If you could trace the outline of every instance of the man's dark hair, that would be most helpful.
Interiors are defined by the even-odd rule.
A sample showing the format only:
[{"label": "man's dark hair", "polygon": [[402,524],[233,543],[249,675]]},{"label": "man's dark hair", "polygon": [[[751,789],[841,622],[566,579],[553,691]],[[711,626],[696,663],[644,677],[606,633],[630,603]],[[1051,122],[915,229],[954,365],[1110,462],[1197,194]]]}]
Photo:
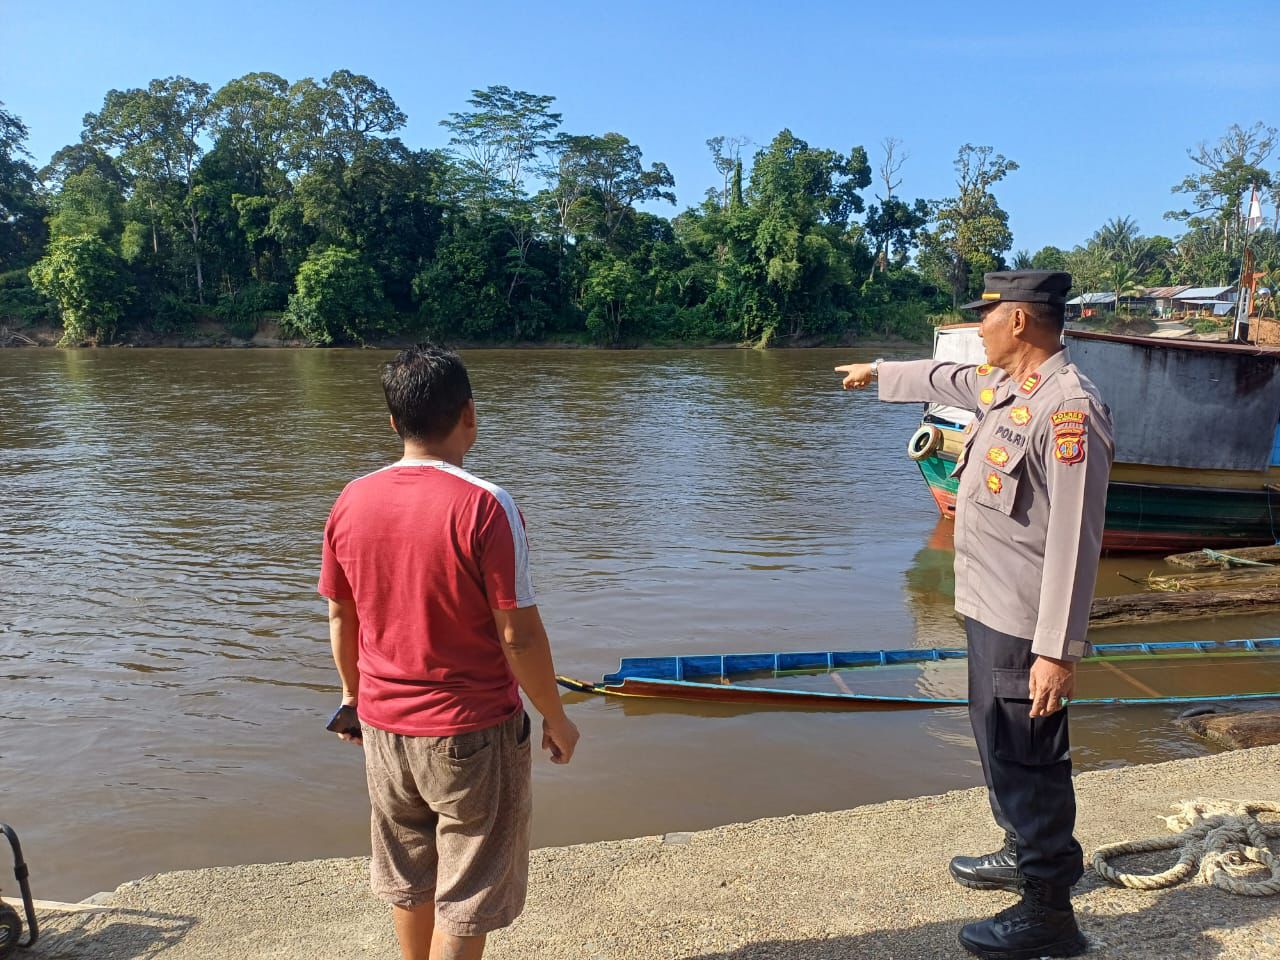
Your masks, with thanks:
[{"label": "man's dark hair", "polygon": [[472,389],[466,369],[458,355],[436,344],[424,343],[403,350],[382,368],[382,383],[388,407],[401,438],[430,442],[442,439],[453,429],[472,395]]},{"label": "man's dark hair", "polygon": [[1024,302],[1018,304],[1032,322],[1061,331],[1065,324],[1065,306],[1036,302]]}]

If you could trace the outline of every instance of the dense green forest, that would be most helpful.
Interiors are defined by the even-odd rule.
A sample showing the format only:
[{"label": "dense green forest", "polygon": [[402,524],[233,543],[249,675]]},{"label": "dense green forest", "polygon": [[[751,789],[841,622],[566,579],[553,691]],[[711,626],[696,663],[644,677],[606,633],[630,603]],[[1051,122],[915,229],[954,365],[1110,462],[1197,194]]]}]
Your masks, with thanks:
[{"label": "dense green forest", "polygon": [[1019,165],[987,145],[958,148],[954,197],[909,200],[901,193],[905,146],[893,137],[868,150],[815,147],[785,129],[764,146],[726,135],[708,139],[708,173],[716,183],[700,204],[668,218],[652,211],[675,205],[674,181],[667,167],[621,133],[567,133],[551,98],[498,86],[474,92],[461,110],[443,119],[448,147],[413,150],[396,137],[408,121],[390,94],[369,78],[341,69],[321,81],[252,73],[216,89],[184,77],[153,80],[146,88],[108,91],[99,110],[84,117],[82,137],[38,168],[25,147],[28,128],[0,103],[0,328],[61,327],[66,345],[181,337],[212,320],[241,340],[275,320],[285,336],[320,344],[369,343],[424,335],[452,342],[814,343],[859,336],[924,338],[933,323],[980,290],[983,271],[1010,266],[1070,269],[1080,289],[1129,291],[1144,284],[1234,282],[1247,230],[1262,265],[1280,265],[1275,222],[1246,226],[1240,207],[1255,184],[1274,207],[1280,176],[1268,171],[1277,131],[1258,122],[1189,153],[1192,171],[1173,191],[1188,205],[1168,215],[1183,227],[1180,237],[1142,236],[1130,217],[1113,218],[1082,246],[1018,252],[994,191]]}]

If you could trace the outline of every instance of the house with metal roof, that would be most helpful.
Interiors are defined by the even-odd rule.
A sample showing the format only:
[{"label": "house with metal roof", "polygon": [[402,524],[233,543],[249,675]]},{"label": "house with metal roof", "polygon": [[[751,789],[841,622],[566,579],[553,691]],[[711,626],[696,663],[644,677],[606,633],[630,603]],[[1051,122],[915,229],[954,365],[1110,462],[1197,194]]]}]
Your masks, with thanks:
[{"label": "house with metal roof", "polygon": [[1226,316],[1231,314],[1235,308],[1237,294],[1235,285],[1212,287],[1190,287],[1173,297],[1173,309],[1177,312],[1202,314],[1206,313],[1216,316]]},{"label": "house with metal roof", "polygon": [[1150,300],[1159,315],[1164,316],[1171,314],[1174,310],[1174,301],[1177,296],[1192,288],[1188,285],[1175,285],[1171,286],[1152,287],[1144,289],[1144,297]]}]

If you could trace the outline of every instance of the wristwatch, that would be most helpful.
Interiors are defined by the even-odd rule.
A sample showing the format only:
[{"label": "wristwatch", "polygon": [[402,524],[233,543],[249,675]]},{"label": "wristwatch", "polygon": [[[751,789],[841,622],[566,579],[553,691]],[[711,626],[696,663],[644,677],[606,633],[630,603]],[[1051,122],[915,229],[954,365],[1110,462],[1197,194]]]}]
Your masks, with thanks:
[{"label": "wristwatch", "polygon": [[870,365],[870,374],[873,379],[878,379],[878,374],[881,363],[883,363],[883,358],[876,358]]}]

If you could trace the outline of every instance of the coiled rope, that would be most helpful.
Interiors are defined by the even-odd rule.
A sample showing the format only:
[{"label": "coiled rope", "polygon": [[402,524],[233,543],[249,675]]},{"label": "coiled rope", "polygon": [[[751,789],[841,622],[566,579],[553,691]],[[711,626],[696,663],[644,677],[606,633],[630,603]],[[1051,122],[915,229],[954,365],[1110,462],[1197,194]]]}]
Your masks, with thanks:
[{"label": "coiled rope", "polygon": [[[1106,880],[1116,885],[1141,890],[1153,890],[1169,888],[1194,877],[1194,882],[1210,884],[1232,893],[1248,896],[1268,896],[1280,893],[1280,858],[1268,848],[1268,838],[1280,837],[1280,822],[1258,820],[1258,813],[1280,813],[1280,803],[1200,799],[1175,804],[1175,816],[1162,818],[1176,835],[1106,845],[1098,849],[1092,856],[1092,868]],[[1178,862],[1168,870],[1153,874],[1126,873],[1111,866],[1108,860],[1120,856],[1162,850],[1179,850]],[[1259,866],[1269,872],[1269,878],[1257,879]]]}]

